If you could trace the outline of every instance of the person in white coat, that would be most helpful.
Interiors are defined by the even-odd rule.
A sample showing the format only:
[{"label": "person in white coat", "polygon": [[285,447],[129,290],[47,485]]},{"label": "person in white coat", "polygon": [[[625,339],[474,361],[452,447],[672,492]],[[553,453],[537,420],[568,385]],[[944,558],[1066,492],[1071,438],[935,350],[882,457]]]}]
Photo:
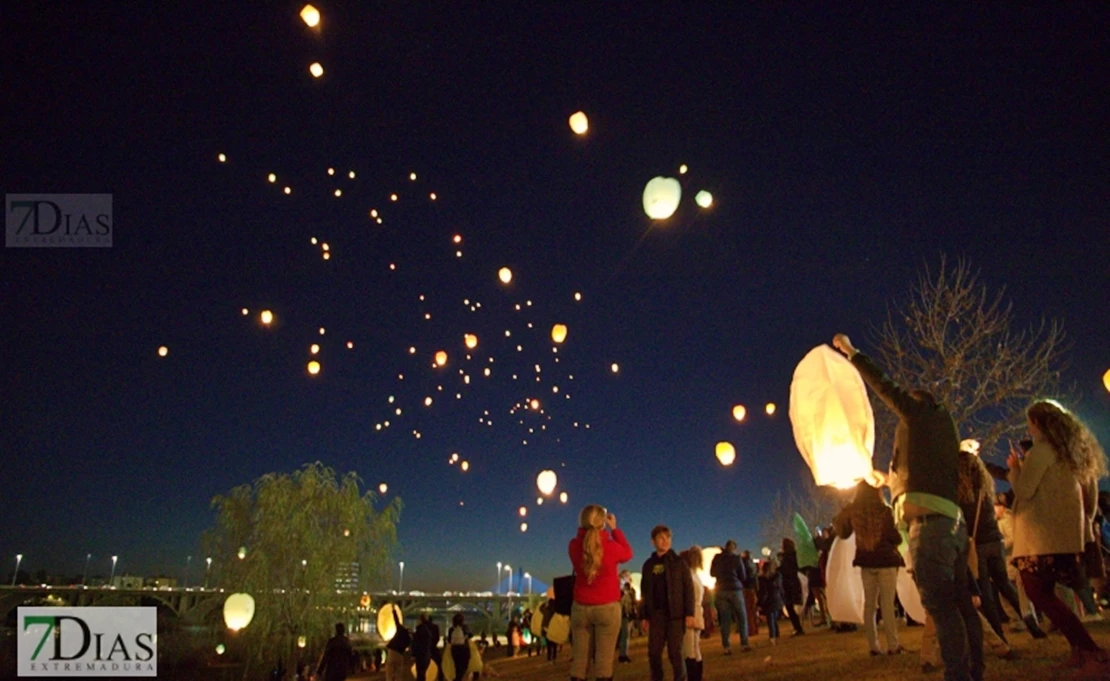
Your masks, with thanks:
[{"label": "person in white coat", "polygon": [[704,587],[696,572],[703,568],[703,555],[701,547],[695,545],[682,552],[681,557],[690,569],[694,593],[694,625],[686,629],[683,641],[683,652],[687,674],[687,681],[703,681],[703,660],[700,645],[701,634],[705,627],[703,607]]}]

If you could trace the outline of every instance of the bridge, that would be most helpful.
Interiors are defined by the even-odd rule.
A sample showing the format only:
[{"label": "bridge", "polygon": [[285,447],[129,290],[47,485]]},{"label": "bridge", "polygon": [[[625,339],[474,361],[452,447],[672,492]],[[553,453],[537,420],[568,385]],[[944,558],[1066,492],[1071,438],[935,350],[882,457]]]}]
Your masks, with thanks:
[{"label": "bridge", "polygon": [[[220,621],[223,602],[232,591],[216,588],[174,588],[154,587],[132,588],[34,585],[0,586],[0,622],[14,629],[17,608],[21,606],[157,606],[161,614],[171,616],[186,626],[202,626]],[[503,633],[513,610],[521,606],[535,609],[542,600],[542,595],[511,593],[504,595],[481,592],[430,594],[419,592],[395,592],[341,593],[351,598],[351,615],[367,620],[368,634],[375,631],[373,614],[381,606],[391,602],[399,605],[407,620],[414,620],[417,615],[426,614],[436,619],[448,619],[458,612],[462,612],[475,633],[499,631]]]}]

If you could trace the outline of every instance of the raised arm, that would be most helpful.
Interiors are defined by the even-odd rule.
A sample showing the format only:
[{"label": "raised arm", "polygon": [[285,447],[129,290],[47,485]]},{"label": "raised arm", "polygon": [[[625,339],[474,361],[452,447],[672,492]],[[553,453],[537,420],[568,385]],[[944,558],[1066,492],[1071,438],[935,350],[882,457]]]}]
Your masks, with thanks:
[{"label": "raised arm", "polygon": [[851,342],[848,336],[844,334],[837,334],[833,340],[833,345],[845,355],[857,369],[864,381],[889,408],[902,418],[906,418],[918,408],[919,403],[903,388],[896,383],[880,369],[874,363],[868,356],[860,352]]}]

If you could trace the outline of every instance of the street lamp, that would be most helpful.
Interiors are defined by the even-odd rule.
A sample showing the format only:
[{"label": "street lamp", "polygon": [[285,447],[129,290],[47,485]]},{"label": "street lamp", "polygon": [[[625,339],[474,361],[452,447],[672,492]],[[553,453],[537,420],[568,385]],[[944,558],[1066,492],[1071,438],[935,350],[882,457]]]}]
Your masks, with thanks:
[{"label": "street lamp", "polygon": [[16,586],[16,581],[20,564],[23,556],[23,554],[17,554],[16,559],[15,570],[13,573],[12,587]]},{"label": "street lamp", "polygon": [[528,595],[531,596],[532,594],[532,578],[529,572],[525,572],[523,576],[528,580]]},{"label": "street lamp", "polygon": [[511,567],[507,564],[503,567],[509,574],[508,580],[508,585],[507,589],[508,593],[512,593],[512,571]]},{"label": "street lamp", "polygon": [[[497,594],[499,595],[501,594],[500,581],[501,578],[500,575],[502,568],[502,563],[497,561],[497,579],[495,583],[496,587]],[[13,584],[14,586],[14,579]]]},{"label": "street lamp", "polygon": [[110,574],[109,585],[111,587],[114,579],[114,572],[117,564],[118,556],[114,555],[112,557],[112,566]]},{"label": "street lamp", "polygon": [[206,557],[206,564],[205,581],[204,588],[207,589],[209,584],[209,576],[210,568],[212,561],[212,557]]},{"label": "street lamp", "polygon": [[404,565],[405,565],[404,561],[400,561],[399,564],[400,570],[400,574],[398,590],[399,592],[403,593],[403,577]]},{"label": "street lamp", "polygon": [[86,562],[82,578],[82,583],[81,581],[82,587],[86,585],[87,574],[90,560],[91,560],[91,553],[88,553],[86,557]]}]

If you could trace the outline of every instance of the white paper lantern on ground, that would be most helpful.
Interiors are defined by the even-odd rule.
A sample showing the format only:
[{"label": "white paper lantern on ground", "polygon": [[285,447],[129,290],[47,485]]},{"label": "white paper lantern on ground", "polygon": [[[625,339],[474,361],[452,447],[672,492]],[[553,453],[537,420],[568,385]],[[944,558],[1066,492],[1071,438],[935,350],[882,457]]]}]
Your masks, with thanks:
[{"label": "white paper lantern on ground", "polygon": [[543,470],[537,477],[536,483],[539,490],[544,496],[549,496],[554,490],[557,484],[557,477],[555,472],[551,470]]},{"label": "white paper lantern on ground", "polygon": [[856,368],[837,351],[826,345],[821,345],[809,352],[796,367],[791,385],[789,414],[797,447],[811,470],[817,486],[832,485],[841,489],[848,489],[871,473],[874,444],[874,417],[864,383]]},{"label": "white paper lantern on ground", "polygon": [[237,632],[249,625],[255,612],[255,603],[253,597],[245,593],[236,593],[229,596],[225,601],[223,609],[224,620],[229,629]]},{"label": "white paper lantern on ground", "polygon": [[682,191],[680,183],[675,178],[655,177],[646,184],[643,194],[643,209],[650,219],[663,220],[672,216],[677,209],[681,199]]}]

